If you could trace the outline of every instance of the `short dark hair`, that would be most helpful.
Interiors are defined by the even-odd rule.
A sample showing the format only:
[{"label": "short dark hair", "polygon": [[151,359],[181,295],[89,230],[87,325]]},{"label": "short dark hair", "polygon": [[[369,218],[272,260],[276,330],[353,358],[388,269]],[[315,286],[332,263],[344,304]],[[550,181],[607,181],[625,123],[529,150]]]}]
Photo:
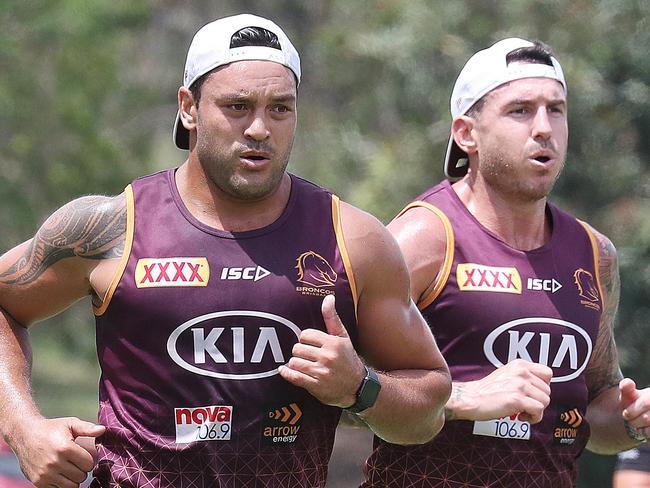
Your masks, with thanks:
[{"label": "short dark hair", "polygon": [[[535,45],[515,49],[506,55],[506,64],[508,65],[515,62],[519,62],[537,64],[545,64],[553,67],[552,58],[554,54],[551,48],[547,45],[537,40],[530,41]],[[474,118],[478,116],[484,107],[488,93],[477,101],[467,110],[466,115]]]},{"label": "short dark hair", "polygon": [[[255,46],[268,47],[281,50],[281,46],[278,39],[277,35],[270,31],[264,28],[251,26],[243,28],[232,35],[230,43],[230,49],[247,46]],[[196,108],[199,105],[202,85],[214,70],[211,70],[198,78],[189,88],[194,100]]]}]

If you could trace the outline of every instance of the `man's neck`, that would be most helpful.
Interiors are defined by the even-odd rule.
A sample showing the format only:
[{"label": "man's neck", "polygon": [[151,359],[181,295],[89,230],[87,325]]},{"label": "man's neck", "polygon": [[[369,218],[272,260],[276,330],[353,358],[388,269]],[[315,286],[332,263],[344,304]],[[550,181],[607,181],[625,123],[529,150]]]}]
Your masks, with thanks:
[{"label": "man's neck", "polygon": [[546,198],[533,201],[522,201],[496,191],[486,185],[474,182],[470,184],[465,179],[455,183],[452,187],[472,215],[485,227],[513,248],[524,251],[536,249],[542,246],[550,240],[552,231],[551,224],[546,217]]},{"label": "man's neck", "polygon": [[288,202],[291,190],[291,177],[285,173],[278,188],[269,196],[259,200],[251,201],[241,200],[226,194],[217,188],[207,177],[199,165],[187,161],[176,170],[175,181],[183,203],[191,214],[202,223],[216,229],[231,232],[243,232],[263,228],[275,222],[282,214]]}]

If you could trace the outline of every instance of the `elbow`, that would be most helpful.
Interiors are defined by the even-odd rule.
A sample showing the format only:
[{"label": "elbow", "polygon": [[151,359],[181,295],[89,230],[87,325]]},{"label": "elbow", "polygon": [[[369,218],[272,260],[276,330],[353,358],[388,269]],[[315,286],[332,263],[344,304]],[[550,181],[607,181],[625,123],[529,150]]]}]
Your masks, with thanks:
[{"label": "elbow", "polygon": [[431,427],[429,430],[429,438],[423,442],[430,442],[442,429],[445,423],[445,407],[451,395],[452,387],[452,383],[451,376],[448,369],[445,366],[444,370],[439,371],[439,381],[433,394],[434,402],[431,412],[430,420],[428,423]]},{"label": "elbow", "polygon": [[440,414],[434,417],[428,416],[427,419],[414,425],[408,432],[402,431],[400,435],[387,439],[383,439],[393,444],[402,445],[418,445],[425,444],[433,440],[443,427],[444,423],[444,414]]},{"label": "elbow", "polygon": [[413,415],[411,418],[415,420],[408,431],[398,439],[388,440],[392,443],[402,445],[416,445],[428,443],[442,430],[445,422],[445,406],[451,394],[451,378],[448,371],[440,371],[434,388],[428,392],[423,401],[422,416]]}]

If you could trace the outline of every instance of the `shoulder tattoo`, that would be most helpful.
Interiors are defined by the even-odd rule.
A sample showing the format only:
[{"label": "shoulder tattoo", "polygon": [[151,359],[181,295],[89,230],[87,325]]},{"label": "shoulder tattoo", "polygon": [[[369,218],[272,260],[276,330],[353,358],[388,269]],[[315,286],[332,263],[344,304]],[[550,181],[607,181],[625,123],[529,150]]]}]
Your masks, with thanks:
[{"label": "shoulder tattoo", "polygon": [[126,200],[123,194],[115,197],[95,196],[82,197],[63,206],[48,218],[30,242],[25,251],[8,269],[0,274],[0,282],[4,284],[28,284],[34,281],[53,265],[65,258],[77,256],[83,258],[97,260],[122,257],[124,250],[127,220]]}]

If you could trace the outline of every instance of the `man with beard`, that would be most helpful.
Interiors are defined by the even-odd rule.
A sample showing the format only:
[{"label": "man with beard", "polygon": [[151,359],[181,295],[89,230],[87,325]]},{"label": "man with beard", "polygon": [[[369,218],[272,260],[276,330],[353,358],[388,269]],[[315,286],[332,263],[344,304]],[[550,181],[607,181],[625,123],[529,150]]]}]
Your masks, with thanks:
[{"label": "man with beard", "polygon": [[[410,298],[408,271],[394,239],[380,222],[321,188],[286,172],[296,127],[297,87],[301,77],[299,55],[283,31],[275,23],[248,14],[213,21],[198,31],[189,48],[174,130],[175,145],[190,152],[182,166],[137,179],[116,197],[85,196],[55,211],[33,238],[0,257],[0,305],[4,310],[0,326],[0,429],[19,458],[24,472],[37,487],[77,487],[93,466],[92,446],[84,448],[79,436],[97,437],[97,460],[92,487],[324,487],[337,423],[343,407],[357,414],[381,437],[395,443],[427,442],[440,430],[450,387],[449,373],[424,320]],[[72,418],[49,419],[42,417],[29,392],[30,353],[27,327],[89,294],[92,298],[97,327],[97,347],[101,368],[99,425]]]},{"label": "man with beard", "polygon": [[412,295],[429,324],[452,373],[452,394],[445,408],[446,426],[432,442],[419,446],[396,446],[378,437],[366,467],[366,487],[572,487],[576,481],[576,459],[585,447],[598,453],[612,453],[646,441],[650,390],[638,390],[632,380],[621,377],[612,329],[619,298],[619,282],[615,248],[605,236],[549,203],[547,198],[564,165],[568,140],[566,84],[560,65],[548,47],[521,39],[505,39],[471,57],[457,78],[451,100],[452,125],[444,172],[457,182],[444,181],[418,197],[399,214],[389,226],[404,253],[411,276]]}]

